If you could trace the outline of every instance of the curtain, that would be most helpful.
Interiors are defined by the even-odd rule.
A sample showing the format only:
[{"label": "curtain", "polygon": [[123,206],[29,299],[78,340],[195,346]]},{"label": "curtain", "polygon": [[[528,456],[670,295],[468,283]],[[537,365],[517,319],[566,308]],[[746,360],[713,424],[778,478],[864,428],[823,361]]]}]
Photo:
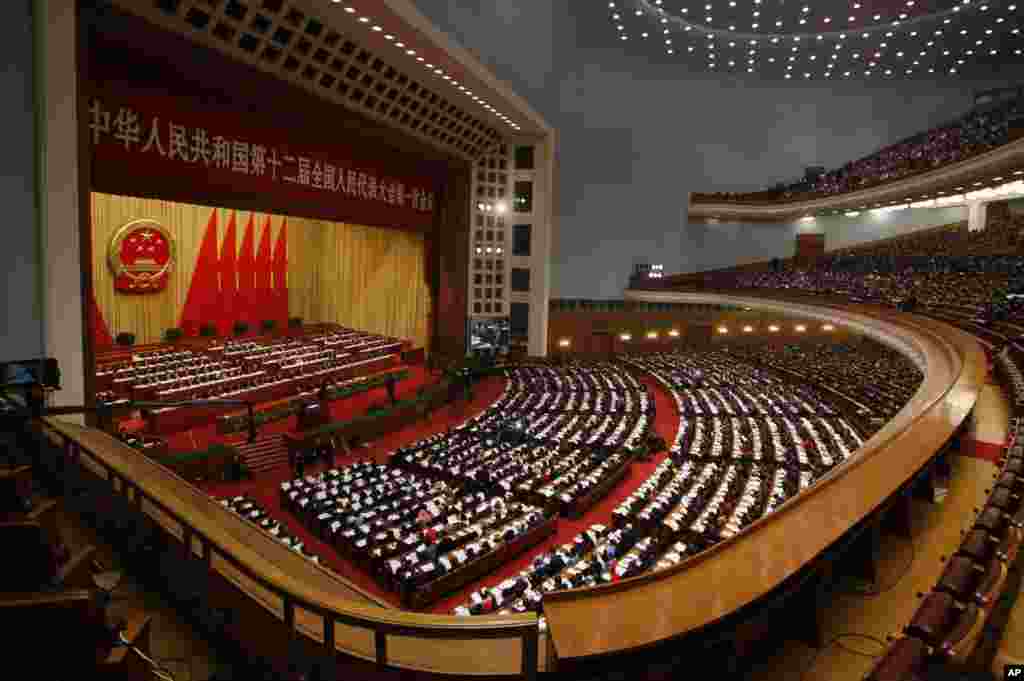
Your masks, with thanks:
[{"label": "curtain", "polygon": [[221,302],[219,317],[217,323],[218,333],[222,336],[227,336],[231,334],[234,318],[237,293],[237,282],[236,259],[237,255],[236,234],[236,213],[232,212],[228,226],[222,242],[219,262],[220,268],[220,280]]},{"label": "curtain", "polygon": [[[398,230],[241,211],[167,201],[92,193],[92,209],[95,294],[99,319],[105,319],[112,335],[125,330],[135,334],[137,343],[157,342],[182,319],[194,275],[207,282],[203,287],[217,293],[216,305],[203,308],[204,320],[216,324],[223,335],[237,319],[248,321],[252,327],[264,319],[285,320],[289,315],[302,317],[306,322],[331,322],[413,341],[415,348],[428,346],[428,316],[433,306],[426,281],[426,241],[424,235]],[[164,291],[142,295],[116,293],[106,257],[109,240],[123,224],[141,218],[154,219],[172,234],[175,260]],[[248,307],[257,283],[256,272],[261,271],[259,283],[274,295],[268,306]],[[204,240],[213,223],[215,276],[209,277],[205,266],[211,259]],[[240,248],[236,249],[236,225],[246,224]],[[257,270],[256,236],[260,238],[260,261],[267,267]],[[264,226],[260,235],[255,234],[257,224]]]},{"label": "curtain", "polygon": [[288,263],[287,256],[287,219],[284,219],[274,249],[272,266],[274,286],[272,295],[276,312],[274,316],[281,325],[286,325],[289,316],[288,305],[287,272]]}]

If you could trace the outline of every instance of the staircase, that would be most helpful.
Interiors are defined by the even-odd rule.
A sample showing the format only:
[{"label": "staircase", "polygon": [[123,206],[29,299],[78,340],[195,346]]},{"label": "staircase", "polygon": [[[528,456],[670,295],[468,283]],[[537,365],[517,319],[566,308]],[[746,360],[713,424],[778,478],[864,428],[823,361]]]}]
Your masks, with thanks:
[{"label": "staircase", "polygon": [[283,435],[277,434],[259,437],[252,443],[244,441],[235,445],[241,456],[242,462],[253,475],[270,470],[288,463],[288,452]]}]

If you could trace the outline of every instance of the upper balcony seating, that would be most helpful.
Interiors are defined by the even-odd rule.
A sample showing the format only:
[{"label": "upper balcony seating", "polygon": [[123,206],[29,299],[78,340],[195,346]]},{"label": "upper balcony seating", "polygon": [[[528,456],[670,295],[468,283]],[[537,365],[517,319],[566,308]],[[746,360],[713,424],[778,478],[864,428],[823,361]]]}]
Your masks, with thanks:
[{"label": "upper balcony seating", "polygon": [[1024,101],[1015,98],[993,106],[976,109],[955,121],[929,130],[897,143],[885,147],[870,155],[823,174],[813,181],[803,180],[787,185],[783,184],[764,191],[736,193],[695,194],[693,200],[703,202],[774,202],[802,200],[845,193],[901,179],[917,173],[926,172],[991,150],[1010,142],[1024,125]]}]

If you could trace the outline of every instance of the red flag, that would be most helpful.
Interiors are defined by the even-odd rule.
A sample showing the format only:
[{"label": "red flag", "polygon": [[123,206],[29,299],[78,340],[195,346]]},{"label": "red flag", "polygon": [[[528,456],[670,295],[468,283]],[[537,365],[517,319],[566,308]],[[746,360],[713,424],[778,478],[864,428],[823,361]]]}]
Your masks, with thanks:
[{"label": "red flag", "polygon": [[220,317],[218,325],[220,335],[226,337],[231,335],[235,312],[237,293],[237,270],[236,215],[233,211],[221,246],[220,265],[220,282],[221,298]]},{"label": "red flag", "polygon": [[271,277],[272,271],[270,235],[271,226],[269,215],[267,217],[262,230],[256,259],[255,282],[254,284],[258,305],[255,311],[256,315],[254,322],[258,324],[265,320],[274,319],[276,310],[272,300]]},{"label": "red flag", "polygon": [[283,326],[287,324],[288,314],[287,264],[287,222],[286,218],[283,222],[276,241],[273,256],[274,297],[276,302],[278,324]]},{"label": "red flag", "polygon": [[94,294],[90,293],[91,300],[89,322],[93,335],[95,349],[108,348],[113,345],[113,339],[108,328],[96,301]]},{"label": "red flag", "polygon": [[215,322],[219,311],[219,291],[217,245],[217,211],[213,210],[203,239],[179,324],[188,335],[197,335],[201,324]]},{"label": "red flag", "polygon": [[237,260],[238,282],[234,313],[236,321],[247,321],[253,329],[256,309],[254,303],[254,281],[255,269],[254,246],[254,227],[253,216],[250,215]]}]

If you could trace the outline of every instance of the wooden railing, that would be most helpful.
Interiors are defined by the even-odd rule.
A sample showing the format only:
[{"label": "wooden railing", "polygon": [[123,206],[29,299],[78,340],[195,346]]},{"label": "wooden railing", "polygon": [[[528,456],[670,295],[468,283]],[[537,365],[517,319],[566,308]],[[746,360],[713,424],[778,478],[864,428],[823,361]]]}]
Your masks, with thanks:
[{"label": "wooden railing", "polygon": [[182,545],[182,550],[243,592],[282,624],[285,637],[302,636],[322,646],[328,654],[342,653],[383,665],[450,674],[517,675],[532,679],[538,671],[538,617],[534,614],[464,618],[398,611],[364,591],[284,547],[257,528],[249,525],[180,477],[104,433],[48,417],[41,422],[44,432],[64,450],[65,460],[109,482],[112,492],[121,496]]},{"label": "wooden railing", "polygon": [[[569,658],[634,649],[704,627],[769,594],[903,485],[939,450],[968,414],[984,381],[986,360],[971,336],[938,322],[856,306],[834,308],[750,297],[668,293],[632,294],[651,301],[735,304],[834,322],[884,342],[911,358],[925,372],[925,382],[906,407],[845,464],[735,537],[675,567],[604,586],[545,595],[544,606],[550,631],[540,635],[536,614],[472,617],[421,614],[396,610],[343,579],[284,547],[255,526],[239,518],[169,470],[101,432],[47,417],[41,427],[62,450],[65,460],[109,483],[109,488],[174,538],[191,561],[199,561],[206,574],[229,582],[252,612],[265,613],[282,639],[300,640],[334,656],[338,653],[392,667],[457,675],[520,675],[531,679],[547,665],[548,650]],[[269,655],[265,640],[253,646]]]}]

